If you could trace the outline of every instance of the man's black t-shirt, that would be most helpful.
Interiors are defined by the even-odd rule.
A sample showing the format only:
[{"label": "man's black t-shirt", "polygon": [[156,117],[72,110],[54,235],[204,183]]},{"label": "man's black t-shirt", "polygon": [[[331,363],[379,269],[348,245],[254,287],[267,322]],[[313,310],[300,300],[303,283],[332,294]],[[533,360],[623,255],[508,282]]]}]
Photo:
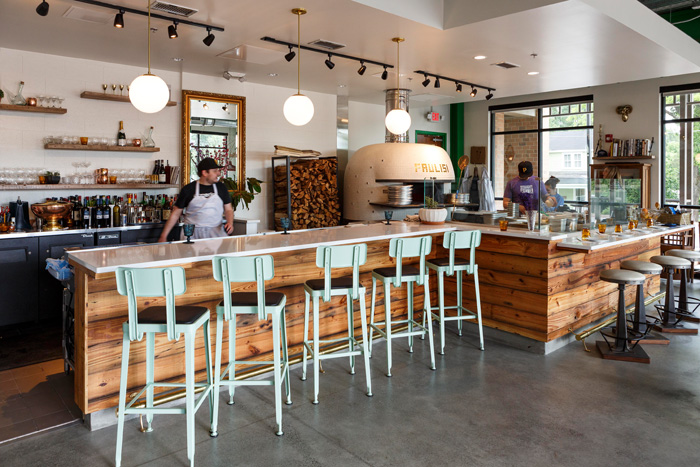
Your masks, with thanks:
[{"label": "man's black t-shirt", "polygon": [[[196,189],[196,182],[192,182],[183,187],[175,203],[175,206],[181,209],[186,208],[194,197]],[[222,200],[224,204],[230,204],[232,201],[226,187],[220,180],[216,185],[218,195]],[[213,185],[206,185],[200,184],[199,189],[200,194],[214,193]]]}]

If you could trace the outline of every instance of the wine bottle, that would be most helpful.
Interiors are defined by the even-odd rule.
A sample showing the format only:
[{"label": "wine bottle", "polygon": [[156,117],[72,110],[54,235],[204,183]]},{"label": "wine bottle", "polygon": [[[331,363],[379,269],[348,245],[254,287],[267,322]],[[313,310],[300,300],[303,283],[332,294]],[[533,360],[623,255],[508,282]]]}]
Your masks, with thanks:
[{"label": "wine bottle", "polygon": [[88,203],[89,200],[87,196],[86,197],[83,202],[82,211],[82,227],[85,229],[90,229],[91,227],[91,215]]},{"label": "wine bottle", "polygon": [[103,227],[103,220],[102,201],[101,197],[96,199],[96,206],[95,210],[96,212],[95,216],[96,220],[95,224],[96,228],[100,228]]},{"label": "wine bottle", "polygon": [[126,136],[124,130],[123,121],[118,122],[120,123],[119,129],[117,137],[118,142],[118,146],[126,146]]},{"label": "wine bottle", "polygon": [[169,159],[165,167],[165,173],[166,179],[165,183],[167,184],[171,184],[171,167],[169,164]]},{"label": "wine bottle", "polygon": [[158,177],[159,175],[159,184],[165,184],[166,182],[166,174],[165,167],[163,163],[163,160],[161,160],[160,163]]},{"label": "wine bottle", "polygon": [[159,160],[156,160],[154,164],[154,168],[152,171],[152,175],[158,175],[159,173]]}]

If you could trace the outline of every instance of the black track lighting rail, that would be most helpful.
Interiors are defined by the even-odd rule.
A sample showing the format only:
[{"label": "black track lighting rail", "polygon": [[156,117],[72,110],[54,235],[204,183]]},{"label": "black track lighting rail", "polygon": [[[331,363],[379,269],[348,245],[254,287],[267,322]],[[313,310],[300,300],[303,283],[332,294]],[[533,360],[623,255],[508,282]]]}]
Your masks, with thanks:
[{"label": "black track lighting rail", "polygon": [[[73,1],[111,9],[143,16],[148,16],[148,12],[132,8],[112,4],[94,0],[75,0]],[[196,22],[184,19],[165,16],[155,13],[150,13],[151,18],[155,18],[171,22],[176,22],[179,24],[184,24],[210,30],[219,31],[223,32],[224,28]]]},{"label": "black track lighting rail", "polygon": [[459,84],[471,86],[473,88],[480,88],[490,92],[490,93],[497,90],[495,88],[482,85],[474,83],[467,81],[456,79],[421,70],[417,70],[413,72],[428,77],[432,77],[438,80],[442,80],[452,82],[456,85]]},{"label": "black track lighting rail", "polygon": [[[363,58],[325,50],[313,48],[305,45],[301,45],[300,48],[306,50],[318,53],[323,55],[343,58],[360,62],[364,64],[371,64],[380,66],[385,68],[394,68],[394,66],[392,65],[372,60]],[[260,38],[264,41],[286,46],[287,47],[298,48],[298,44],[280,40],[267,36]]]}]

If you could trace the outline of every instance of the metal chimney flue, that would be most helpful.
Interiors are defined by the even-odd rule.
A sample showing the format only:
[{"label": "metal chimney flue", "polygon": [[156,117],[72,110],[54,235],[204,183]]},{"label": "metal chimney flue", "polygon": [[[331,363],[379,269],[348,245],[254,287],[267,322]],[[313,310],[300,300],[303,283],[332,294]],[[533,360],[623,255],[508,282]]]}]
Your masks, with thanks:
[{"label": "metal chimney flue", "polygon": [[[402,109],[408,112],[409,110],[409,93],[412,92],[408,89],[386,89],[385,108],[385,115],[395,109]],[[385,143],[409,143],[408,132],[398,135],[392,133],[387,129],[385,127]]]}]

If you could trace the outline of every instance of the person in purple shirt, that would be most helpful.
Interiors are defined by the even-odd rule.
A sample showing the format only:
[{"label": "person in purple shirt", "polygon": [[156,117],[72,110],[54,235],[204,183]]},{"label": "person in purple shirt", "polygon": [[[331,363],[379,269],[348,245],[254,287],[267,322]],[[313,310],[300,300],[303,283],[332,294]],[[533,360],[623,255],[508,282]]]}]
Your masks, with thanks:
[{"label": "person in purple shirt", "polygon": [[531,162],[527,161],[523,161],[518,164],[518,176],[508,182],[504,191],[503,200],[504,208],[509,209],[511,202],[518,203],[520,212],[524,214],[527,209],[539,210],[539,201],[542,200],[547,207],[556,206],[556,199],[549,195],[543,182],[536,179],[533,175],[533,167]]}]

